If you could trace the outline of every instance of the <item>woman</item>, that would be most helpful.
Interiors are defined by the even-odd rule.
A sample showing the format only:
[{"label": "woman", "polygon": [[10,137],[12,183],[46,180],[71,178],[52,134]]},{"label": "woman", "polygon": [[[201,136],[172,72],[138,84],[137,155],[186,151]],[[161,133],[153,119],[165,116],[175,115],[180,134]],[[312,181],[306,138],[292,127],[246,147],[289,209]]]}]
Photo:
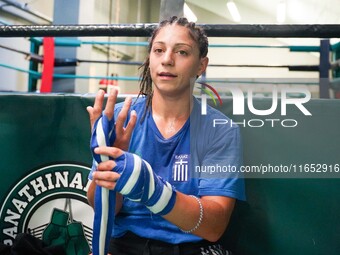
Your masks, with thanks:
[{"label": "woman", "polygon": [[[131,105],[131,99],[127,99],[123,105],[117,104],[113,112],[117,92],[110,93],[104,112],[110,120],[114,114],[117,120],[115,128],[116,139],[113,147],[102,146],[95,149],[94,154],[110,156],[111,160],[99,163],[96,170],[91,172],[90,177],[93,181],[88,192],[89,203],[93,205],[95,185],[117,191],[116,214],[110,249],[111,255],[124,254],[228,254],[217,242],[226,229],[236,200],[245,198],[243,180],[227,173],[214,173],[203,170],[213,166],[241,166],[241,146],[238,126],[226,127],[213,127],[213,119],[227,119],[223,114],[208,106],[207,115],[201,115],[201,104],[192,95],[195,81],[205,70],[208,64],[208,41],[204,31],[184,18],[173,17],[169,20],[162,21],[154,31],[150,39],[148,56],[142,68],[141,93],[144,97],[140,97]],[[93,107],[87,107],[92,125],[101,114],[103,99],[103,92],[99,92]],[[141,165],[136,169],[146,177],[140,178],[126,191],[128,184],[131,180],[128,174],[133,175],[137,160],[141,159]],[[125,120],[129,124],[123,127]],[[150,184],[149,179],[155,180]]]}]

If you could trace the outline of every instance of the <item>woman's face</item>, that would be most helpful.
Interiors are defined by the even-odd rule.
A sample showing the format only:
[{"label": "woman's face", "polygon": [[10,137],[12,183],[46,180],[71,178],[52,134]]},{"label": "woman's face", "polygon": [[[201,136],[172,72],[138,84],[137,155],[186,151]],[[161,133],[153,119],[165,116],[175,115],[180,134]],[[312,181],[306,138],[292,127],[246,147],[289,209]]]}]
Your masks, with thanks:
[{"label": "woman's face", "polygon": [[197,44],[190,35],[188,28],[179,25],[173,24],[164,27],[160,30],[154,39],[150,54],[150,71],[154,86],[154,93],[163,93],[164,95],[175,96],[184,93],[192,93],[192,88],[197,76],[201,75],[205,69],[208,63],[208,57],[200,58],[199,55],[199,49]]}]

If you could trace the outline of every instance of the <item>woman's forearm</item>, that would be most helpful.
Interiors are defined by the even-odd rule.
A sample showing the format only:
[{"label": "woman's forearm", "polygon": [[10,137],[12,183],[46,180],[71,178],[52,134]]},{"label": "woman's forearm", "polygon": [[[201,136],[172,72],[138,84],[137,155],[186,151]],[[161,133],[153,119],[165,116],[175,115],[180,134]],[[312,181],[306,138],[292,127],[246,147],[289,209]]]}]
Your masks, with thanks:
[{"label": "woman's forearm", "polygon": [[[215,242],[222,236],[226,229],[235,203],[235,199],[227,197],[215,196],[207,196],[200,198],[200,204],[197,199],[179,192],[177,192],[176,202],[174,207],[171,212],[163,217],[185,231],[195,229],[192,234],[199,236],[209,241]],[[199,207],[201,202],[202,208]],[[201,217],[201,224],[199,222]]]}]

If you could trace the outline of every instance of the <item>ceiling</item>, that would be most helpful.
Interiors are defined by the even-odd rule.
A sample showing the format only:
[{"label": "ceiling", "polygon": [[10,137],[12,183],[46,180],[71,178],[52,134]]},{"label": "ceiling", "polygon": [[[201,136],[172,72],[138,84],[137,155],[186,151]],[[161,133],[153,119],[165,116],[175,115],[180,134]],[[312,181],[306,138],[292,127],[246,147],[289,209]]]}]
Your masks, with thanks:
[{"label": "ceiling", "polygon": [[[286,3],[286,24],[340,24],[340,0],[284,0]],[[239,10],[241,17],[241,24],[276,24],[276,6],[280,0],[234,0]],[[199,7],[226,19],[226,22],[234,23],[227,9],[226,4],[228,0],[186,0],[189,6],[194,6]],[[198,23],[200,22],[200,18],[198,15]]]},{"label": "ceiling", "polygon": [[[340,0],[258,0],[233,0],[237,6],[242,20],[237,24],[277,24],[276,15],[277,4],[281,1],[285,1],[286,5],[286,19],[284,24],[340,24]],[[228,0],[184,0],[194,12],[198,18],[197,23],[202,23],[231,24],[235,23],[228,11],[226,4]],[[284,44],[293,45],[319,45],[320,41],[318,38],[282,38],[277,40]],[[339,42],[340,38],[334,38],[330,40],[332,44]]]},{"label": "ceiling", "polygon": [[[286,24],[340,24],[340,0],[233,0],[236,4],[239,10],[241,17],[241,24],[276,24],[276,10],[278,2],[283,1],[286,3]],[[226,4],[228,0],[184,0],[193,10],[198,9],[205,11],[205,15],[194,12],[198,18],[198,23],[210,23],[213,14],[225,23],[234,23],[227,9]],[[49,17],[53,17],[53,6],[54,0],[13,0],[16,4],[40,12]],[[0,0],[2,6],[3,4],[11,1]],[[10,6],[6,6],[6,9],[11,8]],[[107,2],[108,0],[99,0]],[[121,2],[125,0],[117,0]],[[207,12],[212,15],[207,15]]]}]

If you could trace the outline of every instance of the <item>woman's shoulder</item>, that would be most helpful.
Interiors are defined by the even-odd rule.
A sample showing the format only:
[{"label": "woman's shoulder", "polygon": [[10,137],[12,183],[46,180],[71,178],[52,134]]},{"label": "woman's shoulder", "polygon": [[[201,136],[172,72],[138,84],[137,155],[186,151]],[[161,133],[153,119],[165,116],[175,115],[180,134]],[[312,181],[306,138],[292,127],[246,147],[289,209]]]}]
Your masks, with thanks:
[{"label": "woman's shoulder", "polygon": [[[195,119],[201,124],[206,124],[210,125],[212,124],[215,128],[217,123],[233,123],[232,119],[219,110],[207,104],[206,105],[202,104],[198,98],[195,98],[194,102],[195,106],[194,107],[194,111]],[[229,125],[232,129],[237,127],[237,125]]]}]

